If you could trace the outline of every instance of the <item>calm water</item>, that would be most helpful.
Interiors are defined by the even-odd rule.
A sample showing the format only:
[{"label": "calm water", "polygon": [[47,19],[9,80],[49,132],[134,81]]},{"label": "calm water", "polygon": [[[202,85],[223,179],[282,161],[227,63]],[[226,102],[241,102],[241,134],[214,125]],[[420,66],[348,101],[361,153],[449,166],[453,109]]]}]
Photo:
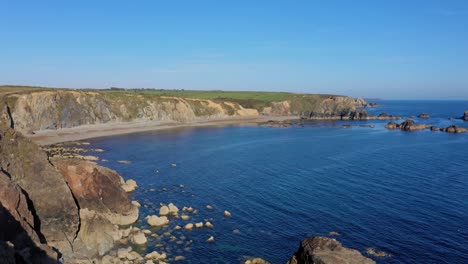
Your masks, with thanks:
[{"label": "calm water", "polygon": [[[389,131],[383,128],[385,122],[374,121],[358,123],[352,128],[341,128],[350,121],[310,123],[305,126],[282,129],[259,127],[232,127],[185,129],[110,137],[91,140],[92,146],[107,150],[99,156],[110,161],[102,164],[115,169],[125,177],[135,179],[141,187],[132,196],[147,207],[141,210],[142,217],[159,211],[159,203],[175,203],[178,207],[191,206],[200,211],[189,220],[193,223],[208,219],[214,224],[213,230],[173,231],[175,224],[184,225],[187,221],[173,219],[168,229],[152,231],[161,234],[168,230],[180,240],[186,237],[180,245],[166,237],[164,250],[173,255],[184,255],[187,263],[240,263],[244,256],[258,256],[275,263],[284,263],[296,250],[300,240],[311,235],[327,235],[331,230],[342,234],[338,238],[344,245],[364,252],[369,246],[390,253],[392,257],[376,259],[378,263],[468,263],[468,134],[451,134],[427,131],[413,132]],[[468,102],[458,101],[447,102],[411,101],[381,101],[382,106],[368,111],[411,116],[426,112],[435,118],[417,121],[443,126],[454,124],[468,126],[460,120],[447,120],[449,116],[460,116],[468,107]],[[162,250],[155,246],[162,241],[152,238],[144,250]],[[376,124],[375,129],[359,127],[359,124]],[[224,218],[222,213],[226,209],[232,213],[232,218]],[[116,160],[131,160],[131,165],[118,164]],[[211,235],[215,237],[216,243],[204,242]],[[213,205],[213,210],[205,209],[206,204]]]}]

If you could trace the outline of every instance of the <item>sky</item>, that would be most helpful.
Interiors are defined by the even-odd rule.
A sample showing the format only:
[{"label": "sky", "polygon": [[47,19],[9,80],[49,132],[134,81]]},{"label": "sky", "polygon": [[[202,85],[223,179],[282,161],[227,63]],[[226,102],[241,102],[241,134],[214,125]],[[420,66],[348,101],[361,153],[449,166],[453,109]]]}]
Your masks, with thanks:
[{"label": "sky", "polygon": [[111,87],[177,89],[281,91],[338,94],[369,98],[404,99],[468,99],[468,1],[464,0],[352,0],[302,1],[298,0],[212,1],[160,1],[156,0],[140,1],[42,1],[0,0],[0,84],[13,84],[79,88],[107,88]]}]

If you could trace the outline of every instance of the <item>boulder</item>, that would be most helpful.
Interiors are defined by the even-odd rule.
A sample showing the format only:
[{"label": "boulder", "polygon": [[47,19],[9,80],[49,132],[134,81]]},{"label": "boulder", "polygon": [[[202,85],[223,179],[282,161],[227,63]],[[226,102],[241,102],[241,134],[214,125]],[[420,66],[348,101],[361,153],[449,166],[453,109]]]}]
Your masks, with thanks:
[{"label": "boulder", "polygon": [[169,213],[175,215],[177,215],[179,210],[173,203],[169,203],[168,205]]},{"label": "boulder", "polygon": [[223,214],[224,214],[225,217],[231,217],[231,213],[229,211],[225,210]]},{"label": "boulder", "polygon": [[431,131],[440,131],[440,128],[439,128],[435,126],[432,126],[430,127]]},{"label": "boulder", "polygon": [[385,127],[385,128],[390,129],[396,129],[400,126],[396,123],[394,122],[388,122]]},{"label": "boulder", "polygon": [[298,250],[288,262],[288,264],[307,264],[311,263],[330,264],[374,264],[376,262],[362,255],[359,251],[349,248],[343,247],[341,243],[334,239],[325,237],[316,236],[306,239],[301,242]]},{"label": "boulder", "polygon": [[128,180],[121,185],[125,192],[133,192],[138,186],[136,182],[137,181],[135,181],[131,179]]},{"label": "boulder", "polygon": [[55,160],[54,164],[62,174],[66,181],[79,205],[82,209],[86,208],[101,214],[113,224],[122,225],[128,225],[134,223],[138,218],[138,207],[133,204],[128,195],[120,185],[121,176],[116,172],[112,170],[87,161],[75,159],[63,159],[61,160]]},{"label": "boulder", "polygon": [[139,245],[145,244],[147,241],[147,239],[144,233],[140,231],[136,233],[135,233],[132,238],[132,240],[131,238],[132,243]]},{"label": "boulder", "polygon": [[163,226],[168,224],[169,222],[168,218],[166,216],[162,216],[158,217],[159,216],[151,215],[153,216],[149,216],[145,219],[147,219],[147,223],[151,226]]},{"label": "boulder", "polygon": [[430,118],[430,115],[426,113],[422,113],[418,115],[418,118],[426,119]]},{"label": "boulder", "polygon": [[161,206],[159,211],[159,215],[161,216],[165,216],[169,214],[170,212],[169,208],[167,207],[169,206]]}]

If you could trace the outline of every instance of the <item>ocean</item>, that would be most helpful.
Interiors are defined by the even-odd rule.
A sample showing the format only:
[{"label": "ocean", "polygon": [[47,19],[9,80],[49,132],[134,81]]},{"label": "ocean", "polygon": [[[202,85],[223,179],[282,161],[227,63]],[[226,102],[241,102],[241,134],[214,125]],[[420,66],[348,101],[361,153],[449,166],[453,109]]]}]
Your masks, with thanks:
[{"label": "ocean", "polygon": [[[140,133],[92,139],[90,147],[105,149],[99,156],[109,161],[100,163],[117,171],[127,179],[135,179],[140,187],[130,196],[143,205],[138,227],[151,229],[159,238],[150,237],[147,246],[137,249],[141,252],[165,251],[171,256],[181,255],[186,258],[179,263],[241,263],[246,256],[261,257],[273,263],[285,263],[297,249],[301,240],[312,235],[330,236],[328,232],[339,232],[339,236],[332,236],[348,247],[356,249],[365,254],[366,249],[374,248],[392,255],[382,258],[370,256],[379,263],[468,263],[468,134],[452,134],[427,130],[414,132],[393,131],[383,128],[387,121],[323,121],[285,128],[272,128],[256,126],[239,126],[190,128]],[[468,101],[378,101],[379,107],[365,109],[374,115],[382,112],[406,117],[415,116],[423,112],[432,115],[430,119],[413,118],[416,122],[432,124],[443,127],[453,124],[468,127],[468,122],[447,119],[461,116],[468,107]],[[169,227],[160,229],[148,227],[143,217],[158,213],[160,204],[171,202],[180,208],[192,207],[198,210],[197,214],[187,213],[191,218],[187,221],[172,218]],[[213,229],[174,230],[174,226],[206,220],[214,224]],[[223,210],[231,211],[232,217],[223,217]],[[116,160],[129,160],[132,164],[120,164]],[[206,242],[209,236],[214,236],[215,242]],[[359,125],[375,125],[374,129]],[[347,124],[352,124],[352,128],[343,128]]]}]

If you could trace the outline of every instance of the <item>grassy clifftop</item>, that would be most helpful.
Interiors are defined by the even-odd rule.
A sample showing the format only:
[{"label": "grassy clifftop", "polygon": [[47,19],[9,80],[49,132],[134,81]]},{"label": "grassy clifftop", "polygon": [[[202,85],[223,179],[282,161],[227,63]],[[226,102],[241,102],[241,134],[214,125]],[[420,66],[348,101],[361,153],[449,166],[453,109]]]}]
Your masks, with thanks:
[{"label": "grassy clifftop", "polygon": [[140,89],[72,89],[22,86],[0,86],[0,104],[3,120],[13,120],[18,129],[30,129],[34,130],[53,129],[118,121],[146,120],[188,122],[199,119],[222,118],[234,116],[277,115],[294,115],[306,117],[316,116],[325,118],[349,113],[357,107],[362,105],[363,101],[346,96],[311,94],[300,94],[281,92],[218,91],[196,91]]}]

